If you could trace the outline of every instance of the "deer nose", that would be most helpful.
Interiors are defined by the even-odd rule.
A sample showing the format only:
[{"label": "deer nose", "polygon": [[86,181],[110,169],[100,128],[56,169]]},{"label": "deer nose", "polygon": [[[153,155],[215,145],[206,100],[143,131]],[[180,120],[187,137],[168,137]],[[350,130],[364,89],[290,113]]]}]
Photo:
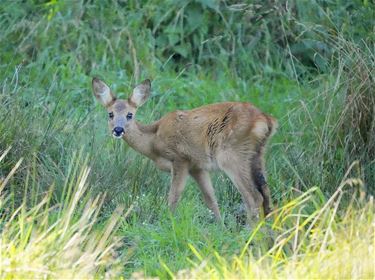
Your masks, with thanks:
[{"label": "deer nose", "polygon": [[117,137],[123,136],[121,135],[124,134],[124,128],[120,127],[115,127],[113,130],[113,135]]}]

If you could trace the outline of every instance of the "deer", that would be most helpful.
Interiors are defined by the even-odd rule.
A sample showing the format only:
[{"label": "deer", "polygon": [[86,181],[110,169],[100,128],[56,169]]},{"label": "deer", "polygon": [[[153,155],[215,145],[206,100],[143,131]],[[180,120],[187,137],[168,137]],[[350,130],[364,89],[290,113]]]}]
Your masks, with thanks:
[{"label": "deer", "polygon": [[105,107],[108,113],[108,124],[113,137],[124,140],[131,148],[152,160],[158,169],[171,173],[171,182],[168,195],[168,205],[171,211],[175,210],[184,188],[189,175],[194,179],[203,195],[203,199],[218,221],[222,221],[221,215],[210,176],[210,171],[221,170],[226,174],[240,193],[246,210],[247,216],[250,220],[257,219],[262,215],[267,216],[271,211],[271,202],[270,191],[265,178],[265,166],[264,157],[266,145],[271,136],[275,133],[278,125],[276,119],[262,112],[251,103],[241,102],[226,102],[207,105],[190,110],[179,110],[168,113],[158,120],[148,125],[139,122],[135,120],[137,110],[143,105],[150,96],[151,90],[151,81],[147,79],[135,86],[128,99],[118,99],[109,86],[95,76],[92,80],[92,87],[94,95],[101,105]]}]

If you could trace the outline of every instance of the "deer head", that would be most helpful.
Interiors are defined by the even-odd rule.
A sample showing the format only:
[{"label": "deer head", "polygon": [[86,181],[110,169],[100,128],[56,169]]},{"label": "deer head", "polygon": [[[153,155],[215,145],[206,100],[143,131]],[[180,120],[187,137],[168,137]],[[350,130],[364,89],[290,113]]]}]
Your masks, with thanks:
[{"label": "deer head", "polygon": [[150,95],[151,83],[148,79],[145,80],[134,88],[132,93],[127,100],[118,99],[115,95],[105,83],[97,78],[93,78],[92,82],[92,86],[94,95],[99,102],[107,109],[108,115],[108,121],[110,130],[115,138],[121,138],[125,135],[127,130],[132,126],[134,126],[134,120],[137,109],[148,99]]}]

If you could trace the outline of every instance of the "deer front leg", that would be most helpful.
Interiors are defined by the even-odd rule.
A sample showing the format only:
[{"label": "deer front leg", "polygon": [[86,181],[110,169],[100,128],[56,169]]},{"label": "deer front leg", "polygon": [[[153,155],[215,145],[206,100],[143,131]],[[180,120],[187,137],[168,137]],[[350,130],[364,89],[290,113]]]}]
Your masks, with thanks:
[{"label": "deer front leg", "polygon": [[176,207],[180,197],[184,189],[186,182],[186,181],[188,174],[188,165],[185,163],[178,163],[174,162],[172,166],[172,173],[171,186],[169,191],[168,200],[168,204],[170,208],[171,211],[174,211]]},{"label": "deer front leg", "polygon": [[215,195],[214,191],[209,174],[207,171],[203,170],[195,170],[190,172],[190,175],[194,178],[202,192],[205,202],[209,209],[213,211],[214,214],[217,221],[221,221],[221,217],[217,201]]}]

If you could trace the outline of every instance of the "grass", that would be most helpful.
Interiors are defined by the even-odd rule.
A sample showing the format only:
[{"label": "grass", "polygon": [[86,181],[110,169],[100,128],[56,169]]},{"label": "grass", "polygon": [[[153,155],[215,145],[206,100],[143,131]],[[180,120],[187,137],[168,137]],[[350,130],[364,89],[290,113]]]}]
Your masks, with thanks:
[{"label": "grass", "polygon": [[[319,188],[314,188],[292,201],[286,204],[274,214],[274,219],[270,224],[261,223],[253,233],[240,254],[228,259],[215,252],[208,256],[192,247],[195,257],[193,262],[196,269],[181,271],[172,276],[178,279],[242,279],[246,278],[263,279],[313,279],[317,278],[330,279],[342,279],[346,278],[359,279],[372,279],[374,275],[373,243],[370,245],[368,241],[374,239],[374,232],[373,223],[374,217],[373,200],[366,203],[360,202],[361,210],[356,209],[354,201],[342,214],[338,209],[343,195],[343,188],[346,184],[353,185],[358,184],[357,180],[348,179],[340,186],[335,194],[321,205],[316,203],[316,192],[320,192]],[[260,231],[265,227],[269,227],[272,234],[271,248],[266,250],[257,244],[260,240],[256,240],[257,235],[261,234],[266,238]],[[305,214],[304,208],[312,203],[315,210],[310,216]]]},{"label": "grass", "polygon": [[[87,187],[86,181],[90,171],[84,164],[81,170],[78,164],[72,163],[70,167],[71,172],[64,186],[54,186],[39,199],[30,202],[29,196],[36,196],[35,190],[27,177],[23,188],[24,198],[20,206],[16,209],[12,208],[12,199],[9,193],[3,192],[7,182],[22,164],[22,158],[13,168],[6,178],[1,182],[0,203],[1,215],[0,219],[1,229],[0,256],[1,260],[0,275],[1,279],[37,279],[44,278],[57,279],[77,278],[94,279],[99,273],[111,278],[119,275],[119,265],[115,258],[117,249],[119,245],[119,238],[114,236],[119,219],[123,212],[119,207],[107,221],[101,221],[102,226],[99,231],[96,227],[99,221],[99,214],[103,201],[103,197],[90,198],[85,194]],[[52,195],[56,187],[64,189],[60,204],[52,204]],[[1,156],[2,160],[10,150],[10,147]]]},{"label": "grass", "polygon": [[[256,278],[373,278],[373,199],[375,183],[374,96],[374,34],[372,29],[375,7],[371,1],[255,1],[235,3],[212,1],[161,2],[119,1],[1,1],[0,9],[0,154],[5,155],[0,162],[1,208],[0,214],[1,250],[0,278],[24,278],[31,273],[36,278],[74,278],[137,277]],[[98,76],[107,82],[120,97],[126,97],[134,84],[145,78],[152,78],[152,97],[136,116],[141,122],[148,123],[173,110],[193,108],[205,104],[230,100],[249,101],[278,119],[281,127],[269,146],[267,157],[268,176],[275,212],[271,218],[254,225],[244,226],[237,221],[241,197],[224,174],[217,173],[212,176],[226,228],[217,225],[203,203],[194,183],[190,180],[176,214],[172,215],[165,204],[170,177],[158,171],[151,162],[109,136],[105,112],[94,100],[90,87],[92,76]],[[126,215],[120,215],[117,209],[125,209]]]}]

